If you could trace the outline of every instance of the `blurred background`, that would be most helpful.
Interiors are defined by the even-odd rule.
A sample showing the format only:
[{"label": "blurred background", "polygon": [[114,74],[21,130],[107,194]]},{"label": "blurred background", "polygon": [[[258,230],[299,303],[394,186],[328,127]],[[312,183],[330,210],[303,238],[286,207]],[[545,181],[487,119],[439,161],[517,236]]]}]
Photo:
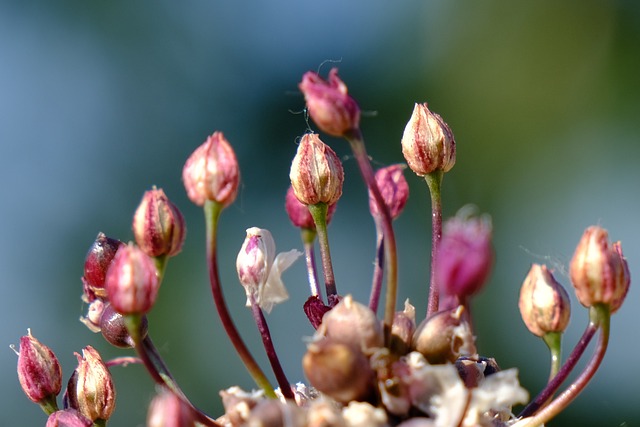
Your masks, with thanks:
[{"label": "blurred background", "polygon": [[[91,344],[107,358],[133,354],[111,347],[77,320],[86,310],[80,300],[84,254],[99,231],[128,242],[131,217],[145,189],[160,186],[183,211],[189,228],[183,253],[170,262],[157,304],[150,316],[150,333],[182,387],[197,405],[214,415],[222,412],[218,391],[236,384],[248,389],[254,386],[221,329],[209,294],[204,253],[203,213],[186,199],[181,180],[183,161],[215,130],[222,130],[236,150],[242,170],[242,186],[238,199],[221,217],[220,262],[224,291],[244,337],[266,370],[267,365],[235,272],[235,258],[250,225],[271,229],[279,249],[301,248],[298,232],[289,223],[283,209],[289,166],[296,149],[296,139],[308,129],[297,85],[304,71],[317,70],[324,75],[335,66],[364,111],[362,127],[375,167],[403,161],[399,141],[415,102],[426,102],[450,124],[458,145],[457,165],[444,179],[444,214],[449,217],[468,202],[494,217],[496,265],[489,285],[473,304],[480,353],[495,357],[502,368],[518,367],[522,384],[535,396],[547,379],[549,362],[545,345],[526,331],[517,308],[518,289],[532,262],[547,263],[568,288],[567,267],[582,231],[594,223],[608,228],[612,240],[622,240],[633,278],[640,273],[640,228],[638,224],[640,172],[640,7],[633,1],[532,2],[486,1],[361,1],[175,2],[164,0],[127,2],[45,1],[0,2],[0,254],[1,288],[0,371],[3,419],[24,426],[43,426],[47,417],[21,392],[15,370],[17,356],[8,347],[30,328],[35,336],[54,350],[62,363],[65,381],[76,366],[74,353]],[[625,305],[613,316],[610,349],[592,384],[551,426],[640,426],[640,377],[635,369],[639,352],[640,294],[633,283]],[[344,194],[329,230],[339,291],[367,300],[374,253],[374,225],[367,212],[367,196],[346,142],[324,138],[344,159],[346,179]],[[412,193],[405,213],[396,222],[400,261],[400,301],[410,297],[422,317],[426,308],[431,209],[425,184],[407,170]],[[290,381],[303,380],[300,359],[312,330],[300,309],[308,293],[302,261],[283,276],[292,297],[267,317]],[[112,369],[119,395],[111,426],[143,426],[154,386],[139,365]],[[587,313],[574,298],[572,321],[565,340],[567,354],[587,325]]]}]

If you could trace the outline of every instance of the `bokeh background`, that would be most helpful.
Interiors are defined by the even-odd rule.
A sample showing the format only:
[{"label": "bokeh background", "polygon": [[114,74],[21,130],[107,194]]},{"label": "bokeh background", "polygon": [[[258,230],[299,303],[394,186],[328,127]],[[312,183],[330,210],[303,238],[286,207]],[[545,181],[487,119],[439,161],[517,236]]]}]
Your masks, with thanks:
[{"label": "bokeh background", "polygon": [[[150,315],[150,333],[180,383],[195,403],[214,415],[221,412],[218,390],[237,384],[250,389],[253,385],[218,324],[207,286],[202,211],[187,200],[180,180],[183,161],[213,130],[222,130],[235,147],[242,169],[242,187],[237,202],[222,215],[220,264],[226,296],[243,333],[261,363],[267,366],[235,273],[235,258],[249,226],[270,228],[280,249],[300,248],[299,235],[284,216],[283,201],[297,138],[308,129],[297,84],[305,70],[318,70],[324,75],[335,65],[364,110],[362,128],[376,167],[403,161],[399,141],[415,102],[427,102],[452,126],[458,145],[458,162],[444,180],[444,210],[447,217],[468,202],[493,216],[497,260],[490,284],[473,305],[481,354],[494,356],[502,367],[519,367],[522,383],[534,394],[543,386],[549,370],[545,345],[527,332],[516,309],[519,287],[532,262],[548,263],[567,287],[567,263],[584,228],[594,223],[606,227],[614,240],[621,240],[634,278],[640,271],[639,187],[640,183],[640,7],[633,1],[530,2],[490,1],[244,1],[4,1],[0,2],[0,314],[2,419],[13,425],[44,426],[46,416],[21,393],[15,372],[16,356],[8,347],[29,329],[57,353],[67,379],[76,365],[73,353],[93,344],[106,359],[127,353],[109,346],[77,321],[85,309],[80,300],[83,258],[98,230],[126,241],[131,239],[130,220],[142,193],[153,185],[161,186],[183,211],[189,228],[184,252],[170,263],[156,308]],[[625,305],[612,319],[611,348],[590,387],[551,426],[640,426],[640,377],[637,366],[640,313],[639,293],[633,282]],[[345,142],[325,138],[344,159],[346,186],[330,231],[339,291],[367,299],[374,251],[373,222],[368,218],[365,189]],[[408,170],[412,194],[406,212],[397,222],[400,260],[400,301],[409,296],[421,315],[425,315],[430,206],[425,184]],[[301,261],[285,277],[292,298],[267,317],[290,380],[302,380],[303,337],[313,334],[300,308],[308,292]],[[139,365],[113,369],[119,398],[111,426],[142,426],[154,387]],[[570,349],[588,322],[586,311],[573,299],[574,315],[565,342]]]}]

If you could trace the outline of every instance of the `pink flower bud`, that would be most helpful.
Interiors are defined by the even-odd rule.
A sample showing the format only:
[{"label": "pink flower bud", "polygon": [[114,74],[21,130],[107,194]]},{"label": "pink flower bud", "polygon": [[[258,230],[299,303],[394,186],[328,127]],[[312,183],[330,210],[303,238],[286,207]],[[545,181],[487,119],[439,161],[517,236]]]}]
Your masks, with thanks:
[{"label": "pink flower bud", "polygon": [[317,134],[305,134],[301,140],[291,166],[290,174],[291,184],[299,201],[306,205],[315,205],[319,203],[335,204],[341,196],[344,177],[343,167],[336,153],[328,146],[322,142]]},{"label": "pink flower bud", "polygon": [[191,407],[180,399],[176,394],[164,388],[160,393],[153,398],[148,410],[147,423],[147,427],[190,427],[195,425],[195,416]]},{"label": "pink flower bud", "polygon": [[[385,204],[389,210],[392,219],[397,218],[401,213],[409,197],[409,188],[406,179],[404,178],[403,171],[406,166],[403,164],[395,164],[378,170],[375,175],[376,183],[384,200]],[[371,192],[369,192],[369,205],[371,213],[375,218],[380,216],[377,204]]]},{"label": "pink flower bud", "polygon": [[43,403],[50,400],[54,401],[61,389],[62,377],[62,372],[58,360],[52,350],[32,336],[30,330],[28,330],[28,335],[21,337],[19,346],[17,371],[18,373],[18,378],[23,390],[29,399],[36,403]]},{"label": "pink flower bud", "polygon": [[445,295],[456,296],[462,300],[477,292],[487,280],[493,263],[493,251],[491,245],[492,226],[489,217],[471,217],[469,208],[462,208],[455,217],[448,220],[443,227],[443,233],[434,264],[436,282]]},{"label": "pink flower bud", "polygon": [[543,265],[533,264],[520,289],[519,307],[521,316],[529,331],[535,335],[541,337],[550,332],[563,332],[568,325],[570,318],[570,300],[567,292],[555,279],[551,272]]},{"label": "pink flower bud", "polygon": [[445,172],[449,171],[455,164],[456,147],[453,134],[449,127],[439,115],[430,111],[425,104],[415,104],[411,118],[407,124],[401,141],[403,154],[411,169],[419,176],[423,176],[438,170]]},{"label": "pink flower bud", "polygon": [[616,312],[622,304],[628,291],[630,283],[630,276],[627,262],[623,255],[620,243],[609,244],[607,231],[597,226],[591,226],[585,231],[576,249],[570,265],[570,276],[578,299],[582,305],[589,307],[599,303],[608,305],[611,313]]},{"label": "pink flower bud", "polygon": [[76,353],[78,360],[78,365],[67,386],[66,397],[70,407],[77,410],[83,415],[93,421],[98,420],[108,420],[114,410],[116,394],[111,374],[98,353],[93,347],[88,346],[83,349],[82,357]]},{"label": "pink flower bud", "polygon": [[304,94],[308,112],[312,119],[321,130],[332,136],[343,136],[351,131],[359,128],[360,109],[355,100],[347,94],[347,87],[338,76],[337,68],[332,68],[329,73],[328,80],[324,80],[316,72],[309,72],[305,73],[299,87]]},{"label": "pink flower bud", "polygon": [[93,426],[93,422],[84,416],[74,409],[68,408],[68,409],[56,411],[49,416],[45,427],[89,427]]},{"label": "pink flower bud", "polygon": [[101,298],[106,297],[106,292],[104,288],[106,273],[119,247],[124,245],[121,241],[107,237],[104,233],[100,232],[97,236],[94,242],[90,248],[85,258],[83,282],[84,286],[84,297],[87,302],[92,302],[96,297]]},{"label": "pink flower bud", "polygon": [[116,311],[122,314],[145,314],[150,310],[155,302],[160,284],[154,261],[139,248],[131,244],[124,246],[119,249],[107,273],[106,280],[106,288],[110,303]]},{"label": "pink flower bud", "polygon": [[202,145],[197,148],[187,160],[183,169],[183,180],[188,196],[193,203],[202,207],[207,199],[220,203],[225,207],[229,205],[236,199],[239,183],[239,166],[234,151],[229,143],[221,132],[214,132]]},{"label": "pink flower bud", "polygon": [[[286,194],[285,203],[285,209],[293,225],[299,228],[310,229],[315,230],[315,223],[307,206],[299,201],[295,194],[293,187],[290,186]],[[329,223],[336,209],[337,204],[334,203],[328,206],[326,222]]]},{"label": "pink flower bud", "polygon": [[146,191],[134,215],[133,222],[133,231],[137,245],[148,255],[154,257],[165,255],[174,256],[180,252],[186,235],[186,227],[184,219],[178,208],[168,199],[163,190],[153,187],[152,190]]}]

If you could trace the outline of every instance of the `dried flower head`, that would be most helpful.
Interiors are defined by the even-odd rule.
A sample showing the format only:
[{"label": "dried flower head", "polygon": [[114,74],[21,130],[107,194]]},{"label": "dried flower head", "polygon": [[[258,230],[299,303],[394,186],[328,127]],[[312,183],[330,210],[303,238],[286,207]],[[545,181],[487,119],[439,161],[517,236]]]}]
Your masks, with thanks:
[{"label": "dried flower head", "polygon": [[115,402],[116,394],[111,374],[98,353],[92,346],[86,346],[82,352],[82,356],[76,353],[78,360],[78,365],[71,378],[67,387],[66,398],[70,407],[77,410],[83,415],[93,421],[109,419],[115,407]]}]

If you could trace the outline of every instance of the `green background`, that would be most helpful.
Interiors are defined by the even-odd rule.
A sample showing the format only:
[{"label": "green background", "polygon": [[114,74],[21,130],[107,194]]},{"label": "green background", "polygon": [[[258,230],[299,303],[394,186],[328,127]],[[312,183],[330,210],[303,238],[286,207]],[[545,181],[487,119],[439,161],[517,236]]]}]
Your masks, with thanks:
[{"label": "green background", "polygon": [[[183,253],[170,262],[155,310],[150,315],[150,332],[176,377],[193,401],[211,414],[220,414],[219,390],[236,384],[249,389],[253,385],[219,326],[207,286],[202,211],[187,200],[180,180],[184,159],[215,130],[223,131],[238,153],[243,182],[237,201],[221,218],[220,262],[225,294],[242,331],[263,366],[267,367],[235,273],[235,258],[249,226],[270,228],[281,251],[301,247],[298,234],[285,217],[283,203],[297,138],[308,129],[297,84],[305,71],[319,69],[324,76],[334,64],[363,109],[362,128],[375,166],[403,161],[399,141],[415,102],[426,102],[450,124],[457,140],[458,162],[444,180],[444,216],[470,202],[494,217],[496,263],[490,283],[473,304],[480,353],[495,357],[502,367],[519,367],[522,384],[535,395],[549,375],[545,345],[526,331],[517,309],[518,289],[532,262],[547,263],[568,287],[567,266],[583,229],[594,223],[609,229],[612,240],[621,240],[632,272],[632,286],[625,305],[612,318],[611,348],[590,387],[550,426],[640,426],[640,376],[637,371],[639,307],[633,276],[640,268],[639,188],[640,130],[640,7],[633,1],[326,1],[223,2],[219,1],[5,1],[0,1],[0,263],[1,279],[0,376],[3,425],[44,426],[46,416],[21,393],[15,371],[16,356],[7,348],[31,327],[35,336],[55,350],[67,379],[75,366],[74,354],[90,343],[107,358],[131,354],[111,347],[77,321],[85,309],[80,300],[83,256],[99,230],[126,241],[131,239],[130,220],[143,192],[153,185],[161,186],[184,214],[189,228]],[[339,291],[367,300],[374,249],[373,221],[367,216],[367,198],[354,161],[345,142],[325,137],[343,159],[346,177],[344,194],[329,230]],[[430,205],[425,185],[408,170],[411,194],[406,212],[396,222],[400,261],[400,303],[409,296],[422,317],[426,308]],[[313,333],[300,308],[308,293],[302,261],[283,276],[292,297],[267,317],[290,381],[302,380],[303,337]],[[141,367],[113,368],[119,396],[112,426],[142,426],[154,387]],[[572,322],[565,341],[570,349],[586,326],[587,314],[574,298]]]}]

